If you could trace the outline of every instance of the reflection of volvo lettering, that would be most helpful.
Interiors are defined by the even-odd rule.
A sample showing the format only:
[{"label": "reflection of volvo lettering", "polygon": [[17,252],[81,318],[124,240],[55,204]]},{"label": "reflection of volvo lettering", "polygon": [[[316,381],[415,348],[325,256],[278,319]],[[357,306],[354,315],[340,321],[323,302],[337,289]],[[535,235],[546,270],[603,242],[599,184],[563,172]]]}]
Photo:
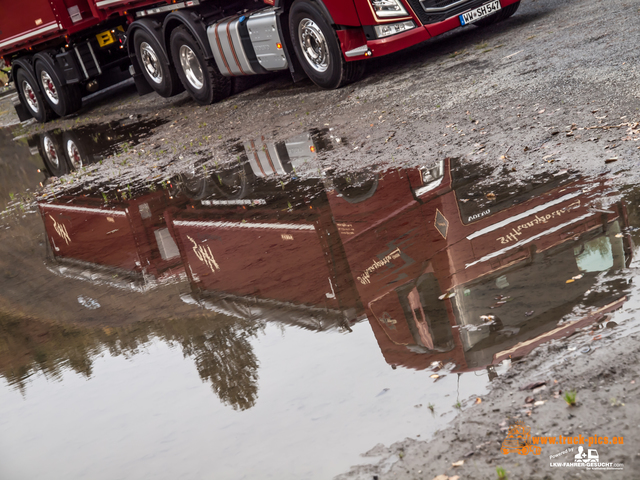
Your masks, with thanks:
[{"label": "reflection of volvo lettering", "polygon": [[471,222],[478,219],[488,215],[492,212],[490,211],[492,210],[488,209],[484,211],[473,215],[469,216],[467,222]]},{"label": "reflection of volvo lettering", "polygon": [[[496,195],[488,216],[486,196],[474,185],[483,168],[456,160],[446,161],[442,179],[435,189],[424,189],[419,169],[387,172],[379,178],[376,192],[365,201],[354,204],[331,192],[329,197],[336,222],[354,226],[348,235],[339,230],[352,271],[365,272],[371,267],[371,258],[388,245],[399,245],[403,255],[413,259],[413,264],[377,270],[356,283],[369,319],[384,356],[390,364],[424,369],[436,361],[453,362],[459,371],[495,365],[506,358],[522,356],[540,343],[566,335],[620,307],[625,300],[625,283],[614,277],[603,277],[599,273],[624,268],[631,259],[631,238],[622,232],[627,224],[625,206],[620,202],[606,210],[588,208],[592,200],[603,198],[606,187],[604,179],[589,183],[569,174],[538,176],[521,185],[515,185],[507,179],[491,186]],[[570,319],[557,327],[557,322],[584,303],[592,312],[582,318]],[[434,219],[439,211],[448,221],[446,239]],[[597,282],[606,282],[604,289],[592,289]],[[476,218],[472,225],[461,220]]]}]

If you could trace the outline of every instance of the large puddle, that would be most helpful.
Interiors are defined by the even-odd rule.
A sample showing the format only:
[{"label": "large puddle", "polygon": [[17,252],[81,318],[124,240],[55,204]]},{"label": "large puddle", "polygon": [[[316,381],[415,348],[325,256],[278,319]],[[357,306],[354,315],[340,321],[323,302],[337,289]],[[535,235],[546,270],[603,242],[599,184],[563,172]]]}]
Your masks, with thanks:
[{"label": "large puddle", "polygon": [[[237,139],[227,142],[224,153],[202,154],[187,166],[165,165],[157,176],[129,176],[125,183],[95,175],[103,161],[133,150],[166,148],[146,140],[158,123],[133,121],[13,139],[13,133],[1,129],[0,239],[0,476],[13,479],[218,478],[326,479],[367,460],[359,455],[379,443],[389,444],[408,437],[425,439],[446,426],[456,412],[486,392],[490,381],[538,345],[599,323],[628,300],[631,288],[625,273],[635,254],[638,194],[634,188],[617,191],[607,173],[593,179],[565,169],[519,181],[488,167],[449,157],[411,168],[381,170],[371,164],[351,173],[322,168],[322,155],[348,144],[325,127],[284,140]],[[90,168],[94,173],[88,182],[78,173]],[[40,184],[53,183],[43,196]]]}]

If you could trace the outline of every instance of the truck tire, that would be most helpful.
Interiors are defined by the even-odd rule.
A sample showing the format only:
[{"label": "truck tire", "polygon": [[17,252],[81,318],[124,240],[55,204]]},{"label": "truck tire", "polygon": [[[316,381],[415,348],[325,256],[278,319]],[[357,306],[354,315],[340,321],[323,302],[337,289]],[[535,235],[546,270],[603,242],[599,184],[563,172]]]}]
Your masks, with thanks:
[{"label": "truck tire", "polygon": [[20,68],[17,72],[16,77],[16,88],[18,91],[21,102],[24,105],[31,116],[41,123],[45,123],[53,117],[53,113],[44,99],[36,81],[32,74],[24,68]]},{"label": "truck tire", "polygon": [[505,7],[496,13],[488,17],[482,19],[476,22],[475,21],[475,25],[482,28],[487,27],[494,24],[499,22],[505,20],[515,14],[519,7],[520,1],[512,4]]},{"label": "truck tire", "polygon": [[82,99],[79,85],[63,85],[57,70],[44,62],[37,59],[35,66],[35,72],[43,98],[54,112],[58,115],[62,117],[69,115],[78,111],[82,105]]},{"label": "truck tire", "polygon": [[214,63],[206,60],[198,43],[184,26],[179,26],[172,31],[170,39],[170,45],[173,61],[182,84],[196,102],[201,105],[208,105],[219,101],[229,96],[231,92],[232,86],[230,78],[223,76]]},{"label": "truck tire", "polygon": [[44,162],[52,175],[58,177],[69,173],[69,168],[66,162],[58,141],[51,132],[40,134],[39,144],[40,152]]},{"label": "truck tire", "polygon": [[82,143],[78,136],[72,131],[64,131],[62,138],[62,148],[65,156],[69,164],[73,170],[78,170],[89,163],[89,159],[88,156],[84,150]]},{"label": "truck tire", "polygon": [[162,48],[154,37],[143,29],[137,29],[133,36],[135,54],[144,76],[151,88],[161,96],[166,98],[174,96],[183,91],[182,85],[175,69],[171,66],[166,58]]},{"label": "truck tire", "polygon": [[358,80],[364,72],[364,63],[360,61],[346,62],[341,51],[340,44],[336,33],[330,23],[324,16],[312,0],[295,0],[289,14],[289,26],[293,47],[296,55],[308,77],[319,87],[329,89],[336,89]]}]

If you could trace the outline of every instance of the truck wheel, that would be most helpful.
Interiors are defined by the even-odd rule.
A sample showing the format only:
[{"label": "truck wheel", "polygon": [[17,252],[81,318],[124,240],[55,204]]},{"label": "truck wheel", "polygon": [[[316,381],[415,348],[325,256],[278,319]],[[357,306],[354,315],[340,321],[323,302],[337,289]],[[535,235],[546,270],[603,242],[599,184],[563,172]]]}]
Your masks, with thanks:
[{"label": "truck wheel", "polygon": [[20,68],[16,75],[16,85],[21,101],[25,106],[31,115],[39,122],[44,123],[51,119],[53,115],[48,105],[44,100],[37,83],[32,74],[23,68]]},{"label": "truck wheel", "polygon": [[62,85],[58,73],[55,69],[41,61],[36,61],[35,68],[36,78],[38,79],[43,98],[55,113],[62,117],[76,112],[82,107],[82,101],[80,89],[78,85]]},{"label": "truck wheel", "polygon": [[69,169],[67,163],[66,163],[59,144],[51,133],[45,133],[40,135],[40,151],[44,162],[53,176],[59,177],[68,173],[69,173]]},{"label": "truck wheel", "polygon": [[141,29],[137,29],[134,34],[134,43],[135,53],[143,74],[149,85],[161,96],[166,98],[174,96],[183,91],[183,88],[176,71],[166,60],[162,48],[154,37],[147,32]]},{"label": "truck wheel", "polygon": [[502,9],[496,13],[488,17],[482,19],[474,23],[479,27],[486,27],[494,24],[504,20],[510,17],[515,14],[519,7],[521,1],[519,1]]},{"label": "truck wheel", "polygon": [[184,27],[180,26],[173,30],[170,40],[172,58],[180,79],[185,88],[196,102],[201,105],[209,105],[230,96],[232,86],[230,78],[221,75],[216,65],[206,60],[200,46],[190,33]]},{"label": "truck wheel", "polygon": [[293,46],[297,57],[300,61],[305,72],[314,83],[322,88],[335,89],[357,80],[364,74],[364,62],[348,62],[344,60],[336,33],[328,21],[311,0],[296,0],[291,8],[289,16],[289,24]]}]

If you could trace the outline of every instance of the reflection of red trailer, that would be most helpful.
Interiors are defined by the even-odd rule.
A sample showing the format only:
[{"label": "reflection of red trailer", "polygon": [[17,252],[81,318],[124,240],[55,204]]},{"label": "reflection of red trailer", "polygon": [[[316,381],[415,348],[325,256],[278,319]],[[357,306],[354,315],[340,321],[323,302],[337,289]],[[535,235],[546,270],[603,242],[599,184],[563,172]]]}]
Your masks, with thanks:
[{"label": "reflection of red trailer", "polygon": [[69,275],[91,271],[91,278],[122,286],[122,281],[114,281],[118,273],[126,286],[143,290],[153,285],[156,280],[163,281],[178,275],[183,271],[178,250],[164,222],[163,212],[172,201],[164,190],[127,200],[123,200],[106,206],[103,199],[83,196],[62,197],[51,203],[40,202],[39,206],[53,257],[58,263],[56,271]]},{"label": "reflection of red trailer", "polygon": [[[597,211],[586,205],[605,190],[602,182],[590,184],[561,176],[549,178],[547,183],[521,188],[510,186],[511,194],[499,194],[496,200],[475,202],[477,208],[468,208],[474,182],[460,182],[470,175],[460,163],[446,161],[440,169],[387,172],[377,178],[375,191],[364,200],[354,202],[352,196],[337,189],[328,195],[359,293],[386,359],[390,363],[425,369],[433,360],[454,361],[459,369],[479,368],[509,357],[503,354],[520,342],[543,340],[559,319],[570,312],[581,300],[599,272],[624,267],[631,252],[621,230],[627,222],[623,210]],[[602,313],[620,305],[605,295],[592,301]],[[524,344],[515,349],[520,353],[526,349]],[[551,334],[567,333],[568,328]]]},{"label": "reflection of red trailer", "polygon": [[296,204],[297,208],[287,208],[288,201],[280,199],[206,200],[193,204],[185,210],[167,211],[166,218],[178,245],[187,274],[197,297],[215,299],[218,306],[230,301],[261,308],[269,305],[292,311],[298,310],[304,315],[324,312],[333,319],[330,323],[356,321],[361,309],[339,238],[335,229],[327,203],[322,197],[321,186],[312,181],[306,186],[295,184],[295,188],[315,190],[316,199]]}]

